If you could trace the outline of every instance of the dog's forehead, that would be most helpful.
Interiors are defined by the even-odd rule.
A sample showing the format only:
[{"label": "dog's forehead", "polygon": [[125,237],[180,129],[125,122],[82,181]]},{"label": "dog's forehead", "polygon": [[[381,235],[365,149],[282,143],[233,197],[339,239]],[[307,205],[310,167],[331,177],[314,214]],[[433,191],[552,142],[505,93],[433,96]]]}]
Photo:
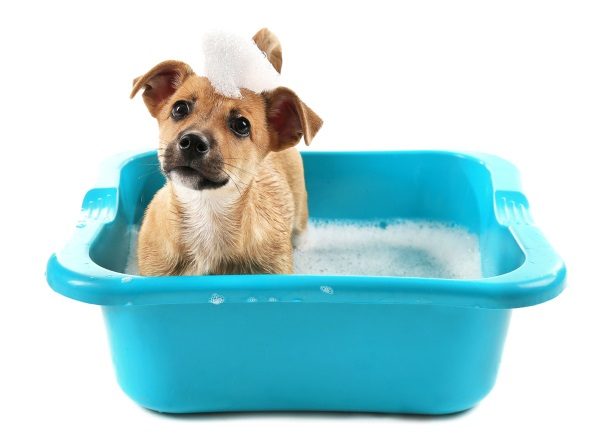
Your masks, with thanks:
[{"label": "dog's forehead", "polygon": [[227,97],[217,92],[207,77],[196,75],[192,75],[179,87],[173,98],[174,101],[181,100],[192,100],[202,104],[206,107],[214,108],[218,107],[226,109],[236,108],[240,110],[244,110],[251,112],[264,109],[264,100],[261,95],[246,89],[241,90],[242,98],[237,98]]}]

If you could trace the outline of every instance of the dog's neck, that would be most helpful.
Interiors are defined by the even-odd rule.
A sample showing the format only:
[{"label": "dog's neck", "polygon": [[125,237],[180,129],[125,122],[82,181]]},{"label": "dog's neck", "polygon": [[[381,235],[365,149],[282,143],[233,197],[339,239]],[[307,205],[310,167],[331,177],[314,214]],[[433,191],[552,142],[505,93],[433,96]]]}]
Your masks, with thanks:
[{"label": "dog's neck", "polygon": [[216,267],[220,265],[223,259],[235,253],[240,244],[247,194],[250,188],[246,188],[243,192],[238,191],[237,187],[230,183],[218,189],[194,190],[172,182],[171,186],[176,205],[175,209],[180,212],[181,224],[180,228],[181,238],[191,265],[195,271],[202,273],[213,273]]},{"label": "dog's neck", "polygon": [[170,184],[172,193],[183,208],[193,208],[199,204],[209,204],[212,206],[232,206],[236,204],[243,194],[237,190],[235,186],[230,182],[219,188],[215,189],[193,190],[181,184],[173,182]]}]

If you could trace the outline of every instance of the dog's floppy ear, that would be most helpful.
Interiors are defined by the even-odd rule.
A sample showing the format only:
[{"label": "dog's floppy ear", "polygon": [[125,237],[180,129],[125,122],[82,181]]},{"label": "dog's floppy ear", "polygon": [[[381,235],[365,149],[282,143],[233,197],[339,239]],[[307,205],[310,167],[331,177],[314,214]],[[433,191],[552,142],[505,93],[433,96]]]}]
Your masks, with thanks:
[{"label": "dog's floppy ear", "polygon": [[143,97],[145,103],[152,116],[156,117],[168,98],[178,89],[188,76],[193,74],[191,67],[184,62],[172,61],[165,61],[157,65],[148,72],[142,76],[133,80],[133,88],[130,97],[133,98],[141,88],[144,88]]},{"label": "dog's floppy ear", "polygon": [[258,47],[266,56],[269,61],[278,73],[281,73],[282,63],[282,50],[281,45],[277,37],[267,28],[263,28],[256,33],[253,38],[254,41]]},{"label": "dog's floppy ear", "polygon": [[266,113],[270,135],[270,146],[273,151],[280,151],[297,144],[302,136],[304,136],[305,145],[309,145],[315,135],[321,127],[323,122],[318,115],[302,102],[292,90],[284,87],[280,87],[270,91],[263,93],[266,103]]}]

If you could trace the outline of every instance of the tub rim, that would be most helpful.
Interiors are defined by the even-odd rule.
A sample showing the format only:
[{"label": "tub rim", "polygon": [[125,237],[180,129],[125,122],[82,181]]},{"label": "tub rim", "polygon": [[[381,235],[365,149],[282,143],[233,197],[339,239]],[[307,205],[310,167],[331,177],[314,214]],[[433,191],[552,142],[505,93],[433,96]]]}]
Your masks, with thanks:
[{"label": "tub rim", "polygon": [[[82,205],[83,227],[78,227],[64,248],[51,256],[47,264],[46,277],[51,288],[62,295],[87,303],[108,306],[150,305],[195,303],[216,304],[215,295],[225,303],[249,303],[251,297],[258,302],[348,303],[359,304],[423,304],[501,309],[531,306],[554,298],[564,289],[566,281],[566,266],[530,218],[527,200],[521,189],[518,171],[511,163],[494,155],[436,150],[393,151],[328,151],[302,152],[303,156],[326,154],[365,155],[432,155],[451,156],[476,162],[486,168],[490,176],[494,200],[494,212],[498,223],[508,229],[524,256],[524,262],[512,271],[487,278],[465,280],[383,276],[328,275],[250,275],[172,276],[148,277],[119,273],[100,266],[90,258],[90,248],[103,227],[115,219],[119,201],[118,193],[122,169],[130,162],[156,155],[154,150],[136,154],[126,153],[111,158],[103,165],[98,184],[87,192]],[[286,291],[285,297],[277,294]]]}]

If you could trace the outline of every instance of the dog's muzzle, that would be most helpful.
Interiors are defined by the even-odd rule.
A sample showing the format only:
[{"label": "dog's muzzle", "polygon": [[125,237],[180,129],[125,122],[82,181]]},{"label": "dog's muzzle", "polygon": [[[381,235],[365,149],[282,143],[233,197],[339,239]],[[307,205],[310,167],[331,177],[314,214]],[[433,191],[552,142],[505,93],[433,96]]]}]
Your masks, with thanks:
[{"label": "dog's muzzle", "polygon": [[194,132],[189,132],[184,134],[175,142],[168,146],[163,166],[163,171],[173,182],[194,190],[215,189],[223,186],[228,182],[229,178],[223,170],[223,161],[221,155],[214,147],[214,141],[208,136],[202,133]]}]

